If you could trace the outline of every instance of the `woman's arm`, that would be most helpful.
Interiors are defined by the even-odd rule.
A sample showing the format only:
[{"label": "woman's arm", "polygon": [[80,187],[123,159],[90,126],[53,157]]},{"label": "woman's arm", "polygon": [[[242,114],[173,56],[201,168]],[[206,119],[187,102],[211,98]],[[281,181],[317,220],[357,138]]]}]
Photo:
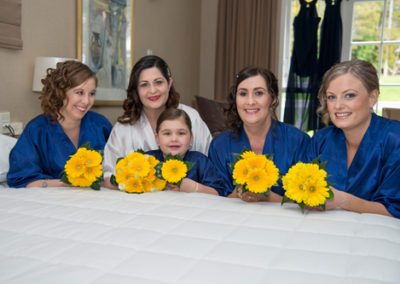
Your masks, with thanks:
[{"label": "woman's arm", "polygon": [[187,192],[199,192],[206,193],[214,195],[218,195],[218,192],[214,189],[210,187],[194,181],[188,178],[184,178],[182,181],[182,182],[179,187],[180,189],[180,191]]},{"label": "woman's arm", "polygon": [[326,209],[329,210],[342,209],[355,212],[362,213],[370,213],[383,215],[388,216],[393,216],[389,212],[384,205],[378,202],[370,201],[365,200],[351,194],[336,189],[332,187],[330,187],[334,194],[334,200],[326,202]]},{"label": "woman's arm", "polygon": [[104,180],[102,184],[102,186],[107,188],[112,189],[118,190],[118,187],[112,184],[111,182],[111,178],[109,177],[105,178],[104,179]]},{"label": "woman's arm", "polygon": [[65,183],[60,180],[56,179],[39,179],[41,180],[36,180],[27,184],[26,186],[27,188],[34,187],[43,187],[41,188],[50,187],[69,187],[71,186]]}]

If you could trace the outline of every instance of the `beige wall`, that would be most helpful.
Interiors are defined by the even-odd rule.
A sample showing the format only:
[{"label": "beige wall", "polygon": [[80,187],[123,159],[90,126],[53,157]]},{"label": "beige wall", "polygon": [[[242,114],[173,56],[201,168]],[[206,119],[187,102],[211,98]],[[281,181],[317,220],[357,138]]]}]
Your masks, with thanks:
[{"label": "beige wall", "polygon": [[[25,124],[35,116],[41,113],[40,104],[37,94],[31,91],[34,59],[38,56],[76,57],[76,21],[76,2],[72,0],[22,0],[22,36],[24,44],[24,49],[19,51],[0,48],[0,111],[10,111],[12,121],[21,121]],[[134,61],[146,54],[146,49],[151,49],[156,55],[160,55],[169,63],[177,90],[182,94],[182,103],[191,104],[193,98],[199,91],[201,19],[202,4],[200,0],[134,0],[135,4],[134,43]],[[105,115],[113,122],[122,112],[121,107],[96,107],[95,110]]]}]

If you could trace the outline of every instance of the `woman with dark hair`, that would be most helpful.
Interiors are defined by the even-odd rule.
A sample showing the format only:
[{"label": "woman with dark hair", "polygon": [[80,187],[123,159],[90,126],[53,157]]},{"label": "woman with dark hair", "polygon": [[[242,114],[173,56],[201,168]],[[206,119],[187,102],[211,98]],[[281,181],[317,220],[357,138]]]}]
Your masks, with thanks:
[{"label": "woman with dark hair", "polygon": [[330,121],[333,125],[319,131],[313,137],[310,145],[309,160],[319,157],[322,162],[327,161],[326,168],[328,175],[328,180],[332,185],[332,190],[335,196],[333,201],[327,201],[326,209],[342,209],[362,213],[372,213],[393,216],[400,218],[400,122],[387,119],[376,115],[372,110],[377,101],[379,94],[379,81],[376,70],[373,65],[368,62],[359,60],[341,62],[335,65],[325,73],[319,92],[319,98],[321,106],[317,111],[322,115],[322,119],[327,125]]},{"label": "woman with dark hair", "polygon": [[55,69],[49,67],[46,77],[42,79],[43,89],[40,96],[43,113],[32,120],[27,125],[10,154],[10,167],[7,177],[7,182],[10,187],[46,187],[67,186],[60,179],[66,162],[77,150],[81,146],[88,143],[92,149],[99,150],[103,149],[111,131],[112,125],[106,118],[99,114],[89,111],[93,105],[96,93],[97,81],[95,73],[86,65],[77,61],[58,62]]},{"label": "woman with dark hair", "polygon": [[167,108],[178,108],[184,110],[189,116],[192,122],[193,132],[193,143],[191,149],[203,153],[207,153],[208,147],[211,140],[211,135],[206,125],[200,117],[197,111],[190,107],[179,103],[180,96],[173,86],[173,81],[169,67],[163,59],[155,55],[143,56],[137,63],[136,63],[131,72],[127,93],[127,98],[123,103],[124,114],[120,117],[115,125],[105,148],[104,157],[105,185],[111,188],[115,188],[110,182],[110,176],[114,173],[117,160],[131,152],[140,149],[145,151],[154,150],[158,148],[155,136],[157,120],[160,114]]},{"label": "woman with dark hair", "polygon": [[236,82],[232,87],[228,97],[229,107],[227,111],[227,119],[230,130],[223,132],[212,141],[209,151],[209,157],[219,171],[223,179],[226,191],[224,195],[232,197],[238,197],[246,201],[280,201],[283,191],[280,186],[274,187],[268,196],[247,192],[243,193],[235,189],[232,177],[232,170],[229,164],[234,162],[233,153],[240,153],[245,149],[251,150],[258,154],[271,154],[275,163],[281,174],[285,174],[291,166],[300,160],[304,159],[305,150],[309,142],[309,137],[298,129],[277,121],[276,109],[279,103],[278,98],[279,91],[278,82],[274,74],[268,70],[256,67],[247,67],[240,71],[236,77]]}]

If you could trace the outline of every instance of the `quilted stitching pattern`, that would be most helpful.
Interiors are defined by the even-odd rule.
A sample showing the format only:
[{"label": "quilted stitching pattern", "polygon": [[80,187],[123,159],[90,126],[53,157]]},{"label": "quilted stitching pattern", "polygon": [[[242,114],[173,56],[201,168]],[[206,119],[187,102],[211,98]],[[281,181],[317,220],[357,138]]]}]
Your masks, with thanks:
[{"label": "quilted stitching pattern", "polygon": [[89,284],[112,283],[280,283],[400,283],[400,220],[369,214],[359,214],[342,211],[300,213],[298,206],[273,204],[248,204],[238,200],[201,194],[188,194],[169,192],[135,195],[104,189],[98,192],[92,190],[47,188],[43,189],[0,189],[0,283],[82,283]]}]

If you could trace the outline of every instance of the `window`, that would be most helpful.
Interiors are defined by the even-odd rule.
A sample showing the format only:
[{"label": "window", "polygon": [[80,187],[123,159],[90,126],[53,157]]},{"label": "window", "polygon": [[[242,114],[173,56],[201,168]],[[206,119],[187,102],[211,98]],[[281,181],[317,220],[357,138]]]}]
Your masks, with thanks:
[{"label": "window", "polygon": [[[341,7],[343,26],[343,32],[342,61],[356,58],[366,60],[372,63],[378,71],[381,87],[381,94],[377,105],[376,113],[381,114],[383,107],[396,107],[400,108],[400,0],[342,0]],[[285,90],[290,66],[290,58],[292,50],[293,36],[293,30],[292,26],[293,20],[299,9],[299,0],[285,0],[283,12],[286,19],[285,23],[283,61],[282,80],[282,90]],[[325,7],[325,1],[320,0],[317,5],[318,13],[321,18],[321,23]],[[285,102],[283,93],[281,107],[283,110]],[[281,111],[281,120],[283,117],[283,111]]]},{"label": "window", "polygon": [[367,60],[373,64],[378,71],[378,75],[380,79],[380,88],[381,94],[377,106],[376,112],[381,115],[383,107],[400,107],[400,0],[363,0],[343,1],[342,14],[344,28],[347,25],[352,28],[344,33],[343,44],[342,59],[354,58]]}]

